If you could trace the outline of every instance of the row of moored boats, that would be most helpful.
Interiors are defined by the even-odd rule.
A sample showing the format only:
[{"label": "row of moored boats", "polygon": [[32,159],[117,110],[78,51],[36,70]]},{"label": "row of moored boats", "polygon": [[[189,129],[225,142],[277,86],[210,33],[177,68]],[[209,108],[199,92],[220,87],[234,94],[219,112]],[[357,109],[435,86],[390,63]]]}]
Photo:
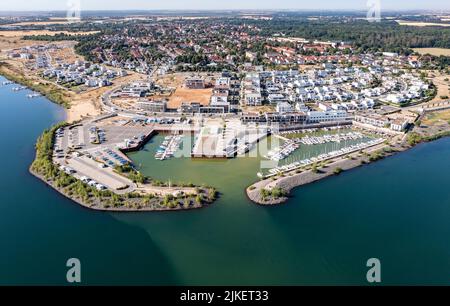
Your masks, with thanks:
[{"label": "row of moored boats", "polygon": [[178,149],[179,149],[180,145],[182,142],[182,135],[170,135],[172,136],[167,136],[165,137],[163,142],[159,147],[154,157],[158,160],[164,160],[173,157]]},{"label": "row of moored boats", "polygon": [[356,140],[361,139],[365,137],[362,133],[358,132],[348,132],[350,133],[334,134],[329,134],[321,136],[306,136],[302,138],[298,139],[299,142],[306,145],[310,145],[323,144],[333,142],[339,143],[342,141],[352,140]]},{"label": "row of moored boats", "polygon": [[323,154],[307,159],[295,162],[287,165],[279,166],[268,171],[272,175],[285,172],[294,170],[300,167],[306,166],[329,159],[337,157],[355,152],[372,146],[377,145],[385,141],[382,137],[377,139],[366,142],[354,145],[335,151]]},{"label": "row of moored boats", "polygon": [[269,151],[266,156],[267,158],[275,161],[279,161],[286,158],[287,157],[291,154],[297,149],[298,149],[300,145],[297,142],[290,140],[288,141],[287,141],[281,146],[275,149]]},{"label": "row of moored boats", "polygon": [[[21,91],[28,89],[28,87],[24,86],[16,86],[12,88],[11,89],[11,90],[16,92]],[[41,95],[40,93],[36,93],[34,92],[30,94],[25,95],[28,97],[26,98],[33,98],[40,97]],[[11,81],[5,81],[1,83],[1,84],[5,86],[8,85],[15,84]]]},{"label": "row of moored boats", "polygon": [[15,86],[17,87],[13,87],[12,90],[13,91],[21,91],[27,89],[27,87],[25,86]]}]

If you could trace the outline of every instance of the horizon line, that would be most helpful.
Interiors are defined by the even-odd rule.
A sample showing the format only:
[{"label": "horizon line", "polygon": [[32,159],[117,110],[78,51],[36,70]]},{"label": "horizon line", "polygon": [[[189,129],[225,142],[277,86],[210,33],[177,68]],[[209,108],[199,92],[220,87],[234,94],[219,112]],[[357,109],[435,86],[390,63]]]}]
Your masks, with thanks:
[{"label": "horizon line", "polygon": [[[86,9],[81,11],[88,12],[134,12],[138,11],[143,12],[208,12],[221,12],[234,11],[238,12],[243,11],[266,12],[279,12],[283,11],[298,12],[307,12],[326,11],[330,12],[334,11],[345,12],[366,12],[367,10],[362,8],[358,9],[342,9],[338,8],[334,9],[319,9],[321,8],[313,9],[305,9],[285,8],[251,9],[250,8],[244,9],[232,8],[228,9],[222,8],[224,9],[124,9]],[[387,9],[382,11],[387,12],[415,12],[419,11],[432,12],[441,12],[445,11],[450,13],[450,8],[438,9],[417,8],[415,9]],[[47,12],[45,13],[60,12],[66,12],[67,10],[60,9],[54,10],[1,10],[0,8],[0,12],[21,12],[31,13],[33,12],[40,13]]]}]

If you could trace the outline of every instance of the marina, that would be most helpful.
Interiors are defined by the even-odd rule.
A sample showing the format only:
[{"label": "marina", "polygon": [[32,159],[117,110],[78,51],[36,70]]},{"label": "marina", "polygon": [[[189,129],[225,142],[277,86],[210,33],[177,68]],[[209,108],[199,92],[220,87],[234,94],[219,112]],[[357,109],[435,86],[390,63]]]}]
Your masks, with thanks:
[{"label": "marina", "polygon": [[[148,296],[181,303],[221,303],[229,300],[222,288],[244,287],[230,295],[231,302],[262,301],[281,304],[273,286],[294,290],[291,300],[300,298],[294,286],[433,286],[449,284],[450,196],[445,186],[450,178],[450,53],[450,32],[440,26],[450,22],[450,11],[438,1],[422,4],[410,2],[389,4],[389,8],[370,7],[371,15],[355,3],[290,3],[286,1],[263,3],[202,3],[194,1],[157,5],[140,0],[130,3],[102,3],[96,0],[64,10],[44,0],[41,4],[24,1],[5,3],[0,21],[0,120],[5,149],[0,152],[2,165],[0,282],[4,286],[149,286]],[[157,288],[198,287],[202,290],[175,290],[169,295]]]},{"label": "marina", "polygon": [[288,140],[281,146],[275,149],[269,151],[265,157],[274,161],[279,161],[286,158],[287,157],[292,154],[295,150],[299,148],[300,146],[297,142],[292,140]]},{"label": "marina", "polygon": [[155,154],[155,159],[162,161],[167,159],[172,158],[179,149],[183,139],[183,135],[169,135],[171,136],[166,136],[163,142],[159,147],[156,153]]},{"label": "marina", "polygon": [[[125,280],[144,284],[164,282],[170,284],[185,284],[192,281],[220,284],[226,282],[270,284],[277,280],[268,276],[249,277],[244,279],[229,275],[229,267],[237,267],[249,275],[260,271],[262,262],[269,256],[274,259],[267,264],[267,271],[294,271],[282,282],[287,284],[315,282],[329,284],[330,270],[322,269],[322,264],[315,260],[316,254],[325,251],[316,241],[326,242],[326,250],[334,254],[326,258],[335,266],[346,265],[346,278],[339,278],[340,272],[331,271],[335,283],[360,282],[360,265],[347,260],[349,252],[333,242],[342,238],[346,244],[366,245],[355,255],[363,261],[367,254],[379,252],[399,264],[401,270],[420,258],[415,257],[407,261],[392,248],[378,248],[388,241],[393,244],[399,240],[404,241],[404,247],[416,254],[423,250],[416,245],[446,245],[439,235],[443,228],[448,229],[444,214],[434,214],[435,210],[442,212],[447,194],[432,180],[424,179],[428,174],[438,175],[440,180],[445,180],[448,171],[433,171],[446,155],[449,147],[448,139],[436,143],[424,145],[391,159],[350,172],[346,175],[294,190],[290,205],[267,209],[255,206],[242,195],[242,189],[252,183],[259,164],[257,157],[216,161],[178,158],[162,164],[145,150],[129,153],[135,164],[142,164],[142,172],[161,180],[173,180],[200,184],[205,182],[220,187],[223,194],[217,205],[201,213],[165,214],[92,214],[73,205],[58,205],[71,202],[51,193],[39,182],[33,179],[26,182],[34,201],[19,189],[23,181],[15,177],[3,179],[7,190],[17,191],[15,200],[19,205],[5,205],[5,231],[20,233],[33,232],[50,240],[53,252],[44,258],[54,261],[59,260],[58,252],[72,252],[63,248],[67,237],[53,234],[60,232],[68,233],[78,244],[89,243],[80,251],[82,256],[100,267],[122,263],[123,254],[116,256],[117,242],[121,242],[126,256],[138,256],[139,265],[128,261],[120,278],[110,277],[107,269],[90,281],[117,283]],[[13,120],[9,114],[12,110],[29,120],[31,127],[26,134],[11,135],[5,132],[5,138],[14,150],[20,150],[24,142],[31,148],[25,158],[32,160],[31,150],[39,131],[49,126],[48,102],[26,104],[29,111],[23,112],[19,106],[26,98],[22,95],[15,95],[7,89],[4,110],[5,122]],[[416,282],[422,274],[427,276],[424,280],[431,284],[436,277],[445,277],[441,266],[447,267],[445,258],[437,257],[438,264],[428,265],[415,272],[415,278],[402,278],[402,274],[389,279],[389,283]],[[6,271],[12,273],[20,272],[21,279],[33,282],[51,282],[60,276],[60,270],[47,264],[32,267],[46,277],[30,279],[28,271],[20,270],[20,263],[13,262]],[[335,149],[345,143],[328,143],[311,146],[303,146],[282,162],[290,163],[297,153],[316,155],[324,147]],[[20,156],[3,153],[9,171],[24,171],[27,165]],[[33,215],[26,227],[6,222],[27,207]],[[251,256],[230,251],[241,247],[240,243],[228,238],[230,231],[248,241]],[[425,211],[422,201],[424,187],[434,194]],[[395,192],[406,179],[412,186],[410,193]],[[427,226],[430,218],[420,218],[432,206],[433,222],[439,227]],[[27,239],[27,250],[34,252],[42,243]],[[190,263],[178,246],[184,243],[195,264]],[[417,163],[416,175],[411,175],[410,164],[425,156],[423,163]],[[406,227],[418,234],[390,231],[396,226]],[[217,259],[227,264],[226,268],[219,268],[211,275],[211,267],[216,267]],[[90,233],[94,239],[87,241],[79,235],[80,229]],[[147,147],[159,146],[159,140],[166,136],[158,135]],[[158,255],[161,249],[171,261],[170,266]],[[15,254],[5,248],[4,263]],[[214,250],[217,256],[203,259],[201,255]],[[389,224],[373,223],[374,214]],[[173,263],[180,268],[175,277],[171,277]],[[308,263],[305,270],[297,269],[299,263]],[[380,194],[389,197],[390,201],[380,201]],[[333,223],[337,230],[331,231],[325,227]],[[367,246],[367,236],[377,244]],[[180,233],[178,240],[173,238],[173,231]],[[69,214],[70,218],[54,218],[56,216]],[[205,243],[199,241],[217,241],[217,244]],[[264,243],[254,238],[264,236]],[[9,195],[4,195],[4,202],[9,201]],[[247,221],[250,215],[253,219],[252,225]],[[99,224],[108,229],[99,231]],[[150,275],[142,270],[156,271]],[[314,252],[305,252],[304,248],[309,248]],[[42,226],[44,221],[52,227]],[[230,176],[230,171],[240,174]],[[233,227],[228,226],[232,217]],[[256,233],[254,224],[259,225]],[[35,210],[37,203],[41,209]],[[386,176],[388,170],[393,174]],[[400,220],[397,212],[403,216]],[[401,207],[393,206],[394,202]]]},{"label": "marina", "polygon": [[336,134],[329,135],[331,134],[329,134],[321,136],[306,136],[302,138],[296,139],[297,140],[301,143],[305,145],[313,145],[334,142],[340,143],[341,141],[361,139],[365,137],[363,133],[357,132],[348,132],[350,133]]},{"label": "marina", "polygon": [[317,128],[318,127],[300,129],[294,130],[290,130],[280,131],[280,133],[278,134],[285,136],[289,136],[297,134],[318,133],[325,132],[338,132],[342,130],[349,130],[349,128],[348,127],[340,126],[329,126],[331,127]]},{"label": "marina", "polygon": [[267,127],[246,126],[236,119],[231,119],[224,121],[215,119],[215,120],[208,120],[196,135],[193,148],[191,154],[192,158],[233,158],[238,155],[240,156],[244,155],[269,134]]},{"label": "marina", "polygon": [[382,138],[378,138],[367,142],[349,146],[336,151],[332,151],[328,153],[318,155],[318,156],[294,162],[294,163],[284,165],[273,168],[268,171],[270,174],[264,176],[261,172],[258,172],[258,177],[263,177],[267,178],[278,174],[287,172],[291,171],[320,162],[339,157],[359,151],[382,143],[386,140]]}]

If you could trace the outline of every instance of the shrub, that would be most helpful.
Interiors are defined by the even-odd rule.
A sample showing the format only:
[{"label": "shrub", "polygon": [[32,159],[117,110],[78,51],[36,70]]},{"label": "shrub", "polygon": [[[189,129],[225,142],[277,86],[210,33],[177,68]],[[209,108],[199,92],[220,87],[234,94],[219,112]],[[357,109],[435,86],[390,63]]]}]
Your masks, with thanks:
[{"label": "shrub", "polygon": [[339,167],[333,170],[334,174],[338,175],[343,172],[343,169]]},{"label": "shrub", "polygon": [[408,144],[411,146],[415,145],[423,141],[423,139],[421,135],[417,133],[413,132],[414,133],[409,133],[407,139]]}]

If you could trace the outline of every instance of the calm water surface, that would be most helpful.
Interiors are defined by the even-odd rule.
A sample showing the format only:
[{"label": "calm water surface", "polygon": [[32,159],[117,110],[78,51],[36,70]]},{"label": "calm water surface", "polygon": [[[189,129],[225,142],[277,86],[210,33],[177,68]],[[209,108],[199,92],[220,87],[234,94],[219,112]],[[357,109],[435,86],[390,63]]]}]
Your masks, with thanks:
[{"label": "calm water surface", "polygon": [[87,284],[159,284],[216,285],[221,284],[264,285],[331,284],[365,284],[367,258],[376,257],[382,261],[382,279],[384,284],[450,284],[450,192],[448,186],[450,179],[450,138],[442,139],[387,159],[296,190],[287,204],[275,207],[259,207],[246,200],[244,188],[255,180],[260,160],[256,158],[241,158],[224,161],[195,161],[184,158],[161,162],[154,160],[153,152],[161,138],[156,137],[141,151],[129,155],[144,173],[158,179],[208,184],[217,187],[223,195],[210,207],[201,210],[167,213],[136,213],[116,214],[96,212],[82,208],[61,196],[29,174],[27,169],[33,158],[35,140],[44,129],[65,118],[62,109],[43,98],[26,99],[27,91],[11,92],[11,86],[0,86],[0,122],[2,173],[0,180],[0,284],[65,284],[66,260],[72,257],[80,258],[82,266],[82,283]]}]

